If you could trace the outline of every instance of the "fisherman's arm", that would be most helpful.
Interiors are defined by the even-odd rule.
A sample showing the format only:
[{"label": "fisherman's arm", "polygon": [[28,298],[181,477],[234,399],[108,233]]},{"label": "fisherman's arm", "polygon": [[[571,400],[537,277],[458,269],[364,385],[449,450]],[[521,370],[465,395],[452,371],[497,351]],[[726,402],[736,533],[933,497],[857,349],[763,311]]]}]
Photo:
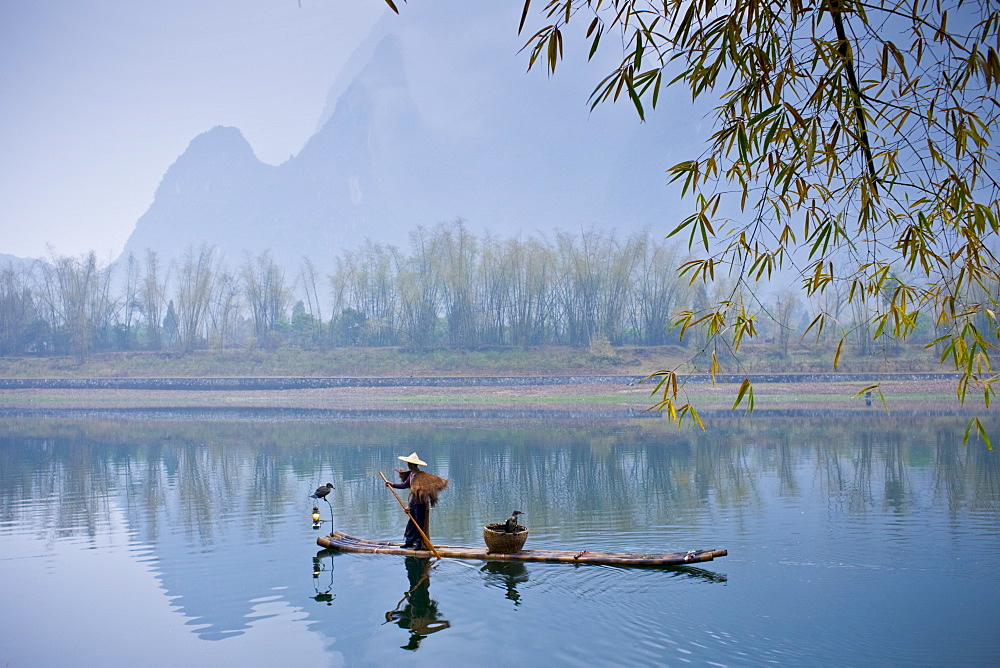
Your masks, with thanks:
[{"label": "fisherman's arm", "polygon": [[397,489],[409,489],[410,487],[411,476],[407,475],[405,479],[398,483],[393,483],[386,480],[386,486],[391,487]]}]

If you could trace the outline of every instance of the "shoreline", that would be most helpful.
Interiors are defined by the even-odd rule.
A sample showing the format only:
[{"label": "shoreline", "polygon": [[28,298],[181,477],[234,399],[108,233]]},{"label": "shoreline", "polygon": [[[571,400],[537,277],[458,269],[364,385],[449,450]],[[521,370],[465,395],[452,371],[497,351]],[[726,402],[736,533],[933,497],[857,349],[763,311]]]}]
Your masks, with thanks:
[{"label": "shoreline", "polygon": [[[119,379],[82,379],[28,383],[0,378],[0,413],[90,410],[109,411],[144,409],[159,410],[212,409],[230,410],[373,411],[510,410],[576,413],[585,412],[645,413],[661,398],[653,383],[638,383],[635,377],[497,377],[490,383],[481,378],[466,379],[418,378],[368,379],[368,383],[295,385],[304,379],[237,379],[241,385],[263,389],[238,389],[217,379],[129,379],[126,385]],[[851,374],[851,378],[820,380],[798,377],[793,381],[773,382],[751,378],[754,383],[754,413],[794,410],[879,411],[917,411],[957,413],[992,413],[993,409],[982,406],[981,395],[971,393],[964,407],[955,396],[955,379],[946,374],[905,374],[906,378],[883,379],[879,385],[885,404],[875,391],[864,397],[864,389],[875,384],[875,374]],[[681,385],[677,406],[689,403],[699,412],[745,412],[745,403],[733,408],[740,386],[738,382],[703,382],[693,379]]]}]

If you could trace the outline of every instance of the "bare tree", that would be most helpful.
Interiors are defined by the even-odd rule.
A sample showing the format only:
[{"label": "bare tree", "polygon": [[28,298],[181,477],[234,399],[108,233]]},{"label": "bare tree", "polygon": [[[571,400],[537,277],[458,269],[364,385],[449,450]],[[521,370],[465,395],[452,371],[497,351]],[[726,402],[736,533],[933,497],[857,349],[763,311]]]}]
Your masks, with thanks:
[{"label": "bare tree", "polygon": [[505,245],[490,235],[488,235],[481,245],[478,286],[479,290],[477,301],[482,312],[482,321],[480,337],[483,342],[491,344],[502,344],[507,342],[511,295],[514,270]]},{"label": "bare tree", "polygon": [[300,267],[300,274],[299,279],[302,285],[305,296],[305,312],[312,316],[312,324],[315,330],[309,337],[315,341],[323,340],[323,321],[322,304],[318,292],[318,282],[317,271],[312,261],[307,257],[303,257]]},{"label": "bare tree", "polygon": [[218,263],[214,246],[203,244],[196,250],[191,245],[184,254],[177,273],[176,304],[180,341],[186,351],[191,351],[202,345],[205,339],[204,320],[209,307]]},{"label": "bare tree", "polygon": [[437,228],[432,246],[440,257],[438,272],[441,276],[441,292],[444,312],[447,322],[448,341],[451,346],[464,347],[475,343],[478,337],[478,310],[475,300],[479,292],[477,284],[479,276],[478,270],[479,252],[478,242],[460,219]]},{"label": "bare tree", "polygon": [[219,348],[225,348],[232,342],[238,340],[238,329],[241,322],[241,306],[242,285],[235,275],[226,269],[220,269],[214,282],[215,287],[208,313],[211,324],[210,341]]},{"label": "bare tree", "polygon": [[673,319],[683,300],[690,299],[690,291],[686,282],[677,276],[675,268],[678,263],[676,248],[661,243],[657,244],[649,243],[645,248],[636,271],[634,298],[630,300],[636,328],[641,332],[640,342],[650,345],[662,345],[668,343]]},{"label": "bare tree", "polygon": [[[377,244],[367,241],[358,252],[349,252],[337,260],[337,267],[330,279],[331,294],[333,298],[333,308],[338,320],[346,318],[352,333],[351,340],[366,345],[394,345],[397,341],[399,310],[398,279],[400,255],[395,247]],[[339,326],[334,329],[344,330]]]},{"label": "bare tree", "polygon": [[92,252],[79,258],[52,255],[51,263],[42,265],[42,272],[53,325],[57,333],[57,344],[61,340],[67,352],[73,355],[78,363],[82,363],[92,348],[94,341],[94,334],[104,323],[92,321],[92,318],[101,318],[106,310],[103,303],[101,271],[97,264],[96,255]]},{"label": "bare tree", "polygon": [[775,294],[770,312],[775,329],[775,341],[778,349],[782,356],[787,356],[790,340],[796,329],[794,322],[798,309],[798,293],[790,290],[781,290]]},{"label": "bare tree", "polygon": [[247,257],[241,269],[244,290],[253,320],[255,336],[260,344],[269,347],[276,345],[276,341],[273,336],[277,323],[286,317],[291,298],[290,291],[285,284],[284,271],[274,260],[268,250],[253,258]]},{"label": "bare tree", "polygon": [[121,350],[129,350],[133,348],[137,340],[136,324],[136,316],[141,313],[141,304],[139,300],[140,278],[140,267],[134,253],[130,253],[126,259],[126,265],[124,281],[122,287],[124,294],[118,303],[118,308],[116,314],[116,329],[119,334],[114,344],[115,348]]},{"label": "bare tree", "polygon": [[418,348],[428,347],[434,340],[441,309],[441,283],[440,268],[436,263],[436,251],[433,235],[424,228],[420,227],[411,234],[411,246],[412,252],[398,276],[398,292],[400,299],[400,311],[401,331],[406,337],[409,345]]},{"label": "bare tree", "polygon": [[37,312],[32,287],[30,270],[10,264],[0,270],[0,355],[24,355],[34,348],[38,348],[44,339],[41,334],[42,322]]},{"label": "bare tree", "polygon": [[159,350],[162,346],[162,326],[166,304],[166,289],[167,277],[160,277],[160,269],[158,256],[153,250],[147,250],[144,273],[141,285],[139,289],[139,297],[145,319],[147,346],[153,350]]}]

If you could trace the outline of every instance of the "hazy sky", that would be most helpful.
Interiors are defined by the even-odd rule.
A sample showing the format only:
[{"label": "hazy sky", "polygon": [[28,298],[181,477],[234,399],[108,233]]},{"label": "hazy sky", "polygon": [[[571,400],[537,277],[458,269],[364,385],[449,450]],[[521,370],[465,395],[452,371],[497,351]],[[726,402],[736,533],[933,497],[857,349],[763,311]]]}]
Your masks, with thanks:
[{"label": "hazy sky", "polygon": [[31,257],[48,256],[47,243],[60,255],[74,255],[93,250],[105,261],[119,254],[135,223],[148,207],[161,177],[195,136],[216,125],[238,126],[261,160],[277,165],[298,151],[315,130],[329,89],[342,65],[386,8],[384,0],[170,0],[166,3],[141,0],[2,0],[0,10],[0,253]]}]

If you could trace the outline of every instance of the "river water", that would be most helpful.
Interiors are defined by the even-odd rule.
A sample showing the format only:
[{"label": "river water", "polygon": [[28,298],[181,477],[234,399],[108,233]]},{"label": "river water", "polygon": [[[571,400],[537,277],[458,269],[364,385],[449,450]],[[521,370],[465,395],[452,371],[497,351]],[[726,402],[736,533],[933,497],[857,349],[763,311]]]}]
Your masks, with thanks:
[{"label": "river water", "polygon": [[[0,666],[348,665],[519,666],[628,665],[995,665],[1000,653],[1000,462],[981,442],[961,443],[966,417],[866,417],[716,419],[703,434],[656,419],[374,419],[200,420],[2,419],[0,432]],[[371,539],[400,539],[405,518],[379,478],[413,450],[450,483],[432,517],[432,538],[441,545],[481,545],[483,524],[505,519],[516,507],[530,531],[527,547],[598,551],[657,552],[727,548],[729,555],[697,566],[671,569],[443,560],[437,563],[388,555],[330,554],[314,540],[332,527]],[[312,529],[310,491],[328,481],[337,487],[321,507],[322,530]],[[995,437],[1000,421],[986,420]]]}]

